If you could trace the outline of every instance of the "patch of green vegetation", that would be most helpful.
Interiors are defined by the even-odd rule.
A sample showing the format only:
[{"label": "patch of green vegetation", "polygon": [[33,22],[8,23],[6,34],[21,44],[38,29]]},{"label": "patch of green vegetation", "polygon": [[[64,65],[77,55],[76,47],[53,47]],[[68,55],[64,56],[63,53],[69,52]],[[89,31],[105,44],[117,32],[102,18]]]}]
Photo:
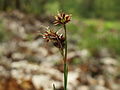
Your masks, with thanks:
[{"label": "patch of green vegetation", "polygon": [[2,21],[1,19],[0,21],[0,42],[2,42],[5,38],[6,31],[5,33],[4,28]]},{"label": "patch of green vegetation", "polygon": [[59,5],[58,1],[53,2],[49,3],[48,3],[45,5],[46,13],[51,15],[52,13],[52,15],[56,14],[56,13],[59,9]]},{"label": "patch of green vegetation", "polygon": [[81,64],[83,62],[79,59],[81,58],[75,58],[72,60],[72,64],[77,65]]},{"label": "patch of green vegetation", "polygon": [[4,21],[0,20],[0,43],[6,41],[10,39],[11,33],[9,31],[8,33],[6,29],[5,31],[5,25],[4,27],[3,22]]},{"label": "patch of green vegetation", "polygon": [[76,34],[77,30],[78,32],[78,27],[74,24],[70,23],[69,25],[68,23],[68,29],[72,34]]},{"label": "patch of green vegetation", "polygon": [[93,56],[94,53],[100,52],[98,51],[103,48],[107,48],[109,50],[110,54],[117,56],[119,56],[120,54],[120,26],[119,24],[120,22],[116,21],[117,22],[113,21],[109,21],[97,20],[92,19],[90,20],[86,19],[88,20],[85,20],[79,21],[85,24],[81,24],[80,22],[80,25],[76,27],[75,25],[71,24],[67,27],[73,30],[70,30],[71,36],[72,37],[73,35],[77,37],[78,39],[78,45],[80,48],[81,49],[85,49],[85,48],[89,50]]}]

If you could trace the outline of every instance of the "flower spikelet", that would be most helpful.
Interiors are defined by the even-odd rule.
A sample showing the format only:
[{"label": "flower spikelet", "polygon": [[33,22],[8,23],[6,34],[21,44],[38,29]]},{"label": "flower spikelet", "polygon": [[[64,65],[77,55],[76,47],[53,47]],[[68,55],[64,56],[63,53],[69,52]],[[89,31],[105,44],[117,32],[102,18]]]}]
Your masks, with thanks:
[{"label": "flower spikelet", "polygon": [[58,48],[63,49],[65,44],[65,39],[63,35],[64,34],[57,34],[59,33],[52,31],[54,30],[49,29],[51,30],[46,31],[44,35],[43,36],[44,39],[48,41],[47,42],[51,41],[55,47],[56,46]]},{"label": "flower spikelet", "polygon": [[58,13],[55,17],[54,25],[55,24],[56,25],[60,24],[64,24],[68,23],[71,19],[71,15],[70,15],[63,13]]}]

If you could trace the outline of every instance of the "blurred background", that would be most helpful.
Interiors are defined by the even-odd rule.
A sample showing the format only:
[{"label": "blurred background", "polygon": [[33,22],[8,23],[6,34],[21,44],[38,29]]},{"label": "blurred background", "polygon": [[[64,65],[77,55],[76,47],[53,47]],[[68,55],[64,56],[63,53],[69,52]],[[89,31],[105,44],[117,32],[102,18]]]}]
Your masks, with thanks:
[{"label": "blurred background", "polygon": [[54,19],[54,15],[56,15],[58,11],[63,11],[69,14],[72,14],[72,18],[71,23],[67,24],[68,34],[68,53],[69,71],[68,90],[120,90],[120,30],[120,0],[0,0],[0,90],[52,90],[53,82],[56,86],[57,90],[63,90],[63,65],[62,58],[57,48],[56,48],[50,43],[45,42],[40,35],[43,34],[48,26],[53,29],[62,31],[62,28],[59,26],[54,26],[53,23]]}]

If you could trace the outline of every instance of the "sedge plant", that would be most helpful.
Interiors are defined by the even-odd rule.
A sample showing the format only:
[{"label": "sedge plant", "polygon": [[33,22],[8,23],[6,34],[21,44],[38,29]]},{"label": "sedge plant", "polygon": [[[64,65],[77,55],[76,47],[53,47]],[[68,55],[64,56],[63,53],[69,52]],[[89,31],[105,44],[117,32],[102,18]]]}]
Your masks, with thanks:
[{"label": "sedge plant", "polygon": [[[55,17],[54,25],[61,25],[64,30],[64,35],[62,34],[58,34],[57,30],[55,33],[55,31],[51,29],[47,29],[49,30],[44,33],[46,34],[43,34],[43,38],[47,40],[47,41],[51,41],[55,47],[56,46],[58,48],[63,58],[63,62],[64,66],[63,65],[64,69],[64,90],[67,90],[67,85],[68,73],[68,69],[67,54],[67,30],[66,25],[71,19],[71,15],[70,15],[63,13],[58,13]],[[55,88],[55,85],[53,85],[53,90],[57,90]]]}]

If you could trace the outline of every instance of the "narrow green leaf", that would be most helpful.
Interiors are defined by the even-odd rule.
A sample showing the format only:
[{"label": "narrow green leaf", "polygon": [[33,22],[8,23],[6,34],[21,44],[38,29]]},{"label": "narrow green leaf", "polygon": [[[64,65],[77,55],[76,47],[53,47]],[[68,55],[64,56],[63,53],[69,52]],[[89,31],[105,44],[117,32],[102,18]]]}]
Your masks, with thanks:
[{"label": "narrow green leaf", "polygon": [[64,90],[67,90],[67,83],[68,73],[68,69],[67,64],[64,64]]},{"label": "narrow green leaf", "polygon": [[54,83],[53,85],[53,90],[56,90]]}]

